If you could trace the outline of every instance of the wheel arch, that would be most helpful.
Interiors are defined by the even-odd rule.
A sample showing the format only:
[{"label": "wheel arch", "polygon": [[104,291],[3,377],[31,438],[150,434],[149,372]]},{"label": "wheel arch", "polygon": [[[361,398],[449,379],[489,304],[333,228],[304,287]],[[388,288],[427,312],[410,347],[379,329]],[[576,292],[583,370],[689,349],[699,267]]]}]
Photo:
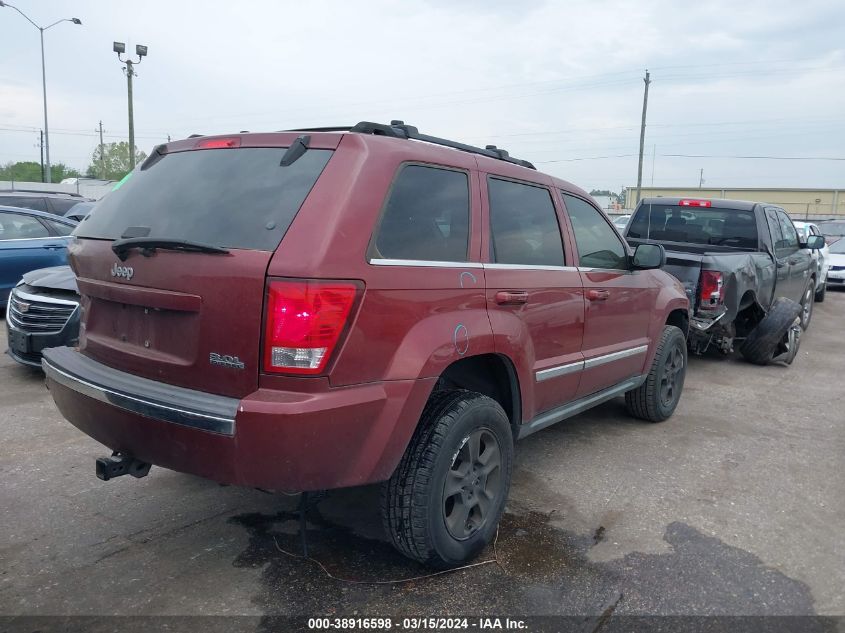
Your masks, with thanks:
[{"label": "wheel arch", "polygon": [[501,405],[507,415],[515,434],[522,422],[522,398],[518,376],[513,362],[505,355],[494,353],[485,353],[456,360],[443,370],[438,380],[436,389],[460,388],[480,393],[493,399]]}]

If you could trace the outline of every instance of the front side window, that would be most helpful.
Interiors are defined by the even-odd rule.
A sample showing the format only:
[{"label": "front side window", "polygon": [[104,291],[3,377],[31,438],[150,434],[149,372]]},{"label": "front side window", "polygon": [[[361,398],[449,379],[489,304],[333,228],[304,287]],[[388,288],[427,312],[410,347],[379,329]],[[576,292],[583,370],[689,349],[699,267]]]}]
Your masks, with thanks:
[{"label": "front side window", "polygon": [[491,233],[491,258],[497,263],[543,266],[564,266],[564,254],[560,230],[555,209],[550,192],[545,188],[490,177],[488,181]]},{"label": "front side window", "polygon": [[467,262],[470,211],[468,178],[465,172],[418,165],[406,165],[401,170],[390,192],[376,235],[371,254],[377,258],[430,261]]},{"label": "front side window", "polygon": [[579,265],[584,267],[614,269],[628,269],[628,260],[626,248],[600,211],[585,201],[561,191],[572,226],[579,254]]},{"label": "front side window", "polygon": [[5,212],[0,212],[0,240],[44,238],[49,236],[48,229],[35,218],[28,216]]},{"label": "front side window", "polygon": [[782,211],[778,211],[777,214],[780,222],[780,226],[783,237],[782,248],[789,251],[797,250],[799,247],[799,239],[798,234],[790,218]]}]

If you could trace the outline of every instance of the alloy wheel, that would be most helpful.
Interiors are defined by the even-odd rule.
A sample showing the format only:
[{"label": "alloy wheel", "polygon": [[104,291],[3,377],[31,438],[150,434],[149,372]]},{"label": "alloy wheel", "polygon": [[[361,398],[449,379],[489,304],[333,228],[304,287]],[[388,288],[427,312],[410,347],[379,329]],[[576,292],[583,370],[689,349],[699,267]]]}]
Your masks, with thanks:
[{"label": "alloy wheel", "polygon": [[661,402],[665,407],[671,407],[678,395],[679,390],[681,385],[685,361],[683,351],[679,346],[675,345],[670,351],[665,363],[660,381],[660,394]]},{"label": "alloy wheel", "polygon": [[488,519],[495,514],[502,492],[503,479],[501,475],[502,454],[498,441],[493,433],[484,427],[472,431],[463,441],[447,474],[444,486],[443,507],[445,524],[452,537],[459,540],[464,540],[470,537],[483,527]]}]

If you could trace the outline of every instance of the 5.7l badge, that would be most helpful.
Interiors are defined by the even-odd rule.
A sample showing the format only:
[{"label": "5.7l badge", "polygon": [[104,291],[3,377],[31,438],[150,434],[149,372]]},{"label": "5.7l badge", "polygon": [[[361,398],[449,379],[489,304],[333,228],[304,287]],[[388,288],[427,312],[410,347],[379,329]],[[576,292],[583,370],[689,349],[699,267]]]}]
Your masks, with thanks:
[{"label": "5.7l badge", "polygon": [[209,360],[210,364],[225,367],[242,370],[245,368],[245,364],[236,356],[227,355],[223,355],[213,352],[209,353]]}]

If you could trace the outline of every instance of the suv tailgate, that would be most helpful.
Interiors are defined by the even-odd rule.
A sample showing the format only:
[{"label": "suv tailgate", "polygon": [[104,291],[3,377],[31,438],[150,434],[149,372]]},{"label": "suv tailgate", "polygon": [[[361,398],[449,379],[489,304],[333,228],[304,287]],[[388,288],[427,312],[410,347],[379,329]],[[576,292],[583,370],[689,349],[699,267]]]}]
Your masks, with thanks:
[{"label": "suv tailgate", "polygon": [[[266,271],[271,257],[329,159],[339,136],[320,141],[324,147],[309,148],[292,162],[281,161],[287,149],[271,145],[293,142],[294,134],[240,136],[183,141],[157,152],[110,193],[75,231],[76,243],[70,248],[71,264],[78,276],[83,309],[80,337],[81,352],[107,366],[160,382],[233,397],[243,397],[257,389]],[[221,248],[228,252],[208,253],[136,246],[123,253],[124,262],[112,251],[113,242],[124,237],[155,238],[197,242]]]}]

